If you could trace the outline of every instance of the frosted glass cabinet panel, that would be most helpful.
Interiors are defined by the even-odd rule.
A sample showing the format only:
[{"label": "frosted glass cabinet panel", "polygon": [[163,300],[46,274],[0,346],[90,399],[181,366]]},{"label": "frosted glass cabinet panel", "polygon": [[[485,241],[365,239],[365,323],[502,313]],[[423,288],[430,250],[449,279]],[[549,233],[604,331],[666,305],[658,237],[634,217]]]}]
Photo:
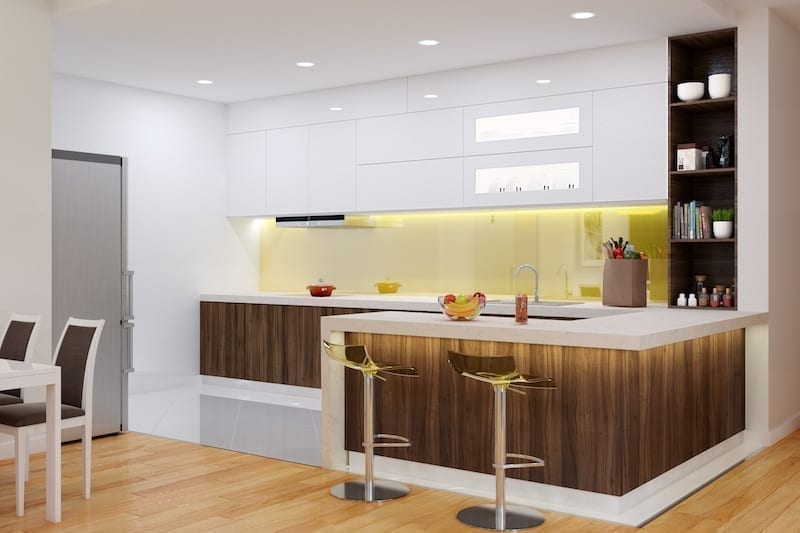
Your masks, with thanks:
[{"label": "frosted glass cabinet panel", "polygon": [[507,140],[576,134],[580,133],[580,107],[571,107],[542,111],[485,117],[476,119],[475,130],[475,142],[490,142]]},{"label": "frosted glass cabinet panel", "polygon": [[571,149],[464,157],[464,205],[468,207],[479,206],[505,206],[578,203],[592,201],[592,148]]},{"label": "frosted glass cabinet panel", "polygon": [[464,112],[464,155],[472,155],[592,146],[592,97],[591,93],[571,94],[465,107]]}]

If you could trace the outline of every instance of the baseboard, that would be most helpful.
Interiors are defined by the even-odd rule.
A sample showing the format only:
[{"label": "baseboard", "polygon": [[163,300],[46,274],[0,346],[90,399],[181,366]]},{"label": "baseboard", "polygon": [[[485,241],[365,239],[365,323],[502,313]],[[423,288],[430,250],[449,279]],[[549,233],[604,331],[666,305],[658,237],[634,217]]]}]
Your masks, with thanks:
[{"label": "baseboard", "polygon": [[316,410],[321,410],[321,390],[317,388],[302,387],[280,384],[246,380],[202,375],[201,394],[280,405]]},{"label": "baseboard", "polygon": [[[752,453],[752,448],[741,433],[734,436],[628,493],[620,497],[513,479],[506,479],[506,498],[508,502],[633,526],[640,526],[742,461]],[[495,477],[490,475],[376,456],[375,469],[378,477],[406,483],[493,499],[495,488]],[[362,453],[348,452],[349,466],[344,469],[362,474],[364,470],[364,457]]]},{"label": "baseboard", "polygon": [[778,427],[769,431],[768,436],[768,447],[776,443],[791,434],[798,429],[800,429],[800,413],[797,413],[788,419]]}]

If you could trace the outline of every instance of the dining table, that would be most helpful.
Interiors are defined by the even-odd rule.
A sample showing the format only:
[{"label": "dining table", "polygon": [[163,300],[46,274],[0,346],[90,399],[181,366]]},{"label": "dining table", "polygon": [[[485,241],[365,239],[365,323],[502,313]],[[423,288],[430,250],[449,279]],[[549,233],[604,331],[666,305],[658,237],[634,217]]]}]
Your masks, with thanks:
[{"label": "dining table", "polygon": [[[61,394],[61,370],[59,366],[50,364],[0,359],[0,390],[5,390],[38,386],[46,386],[46,517],[49,522],[61,522],[61,418],[60,414]],[[26,458],[17,458],[18,461]]]}]

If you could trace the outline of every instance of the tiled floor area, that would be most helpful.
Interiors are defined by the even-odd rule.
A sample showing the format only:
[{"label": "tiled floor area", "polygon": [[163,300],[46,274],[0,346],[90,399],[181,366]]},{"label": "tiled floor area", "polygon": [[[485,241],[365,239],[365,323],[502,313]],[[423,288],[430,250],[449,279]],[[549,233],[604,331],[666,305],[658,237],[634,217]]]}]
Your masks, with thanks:
[{"label": "tiled floor area", "polygon": [[171,388],[156,388],[132,393],[129,397],[129,430],[134,431],[316,466],[320,466],[320,411],[318,398],[260,390],[246,390],[198,382]]}]

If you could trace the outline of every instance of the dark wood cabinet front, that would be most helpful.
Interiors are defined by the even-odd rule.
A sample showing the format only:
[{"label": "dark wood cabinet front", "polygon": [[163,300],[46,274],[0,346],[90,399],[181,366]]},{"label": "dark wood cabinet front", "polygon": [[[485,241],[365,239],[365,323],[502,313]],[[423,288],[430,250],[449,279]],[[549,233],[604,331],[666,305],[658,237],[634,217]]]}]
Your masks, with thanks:
[{"label": "dark wood cabinet front", "polygon": [[320,318],[326,315],[363,312],[368,311],[361,309],[211,302],[200,302],[200,370],[203,375],[224,377],[317,388],[321,387],[320,368]]}]

